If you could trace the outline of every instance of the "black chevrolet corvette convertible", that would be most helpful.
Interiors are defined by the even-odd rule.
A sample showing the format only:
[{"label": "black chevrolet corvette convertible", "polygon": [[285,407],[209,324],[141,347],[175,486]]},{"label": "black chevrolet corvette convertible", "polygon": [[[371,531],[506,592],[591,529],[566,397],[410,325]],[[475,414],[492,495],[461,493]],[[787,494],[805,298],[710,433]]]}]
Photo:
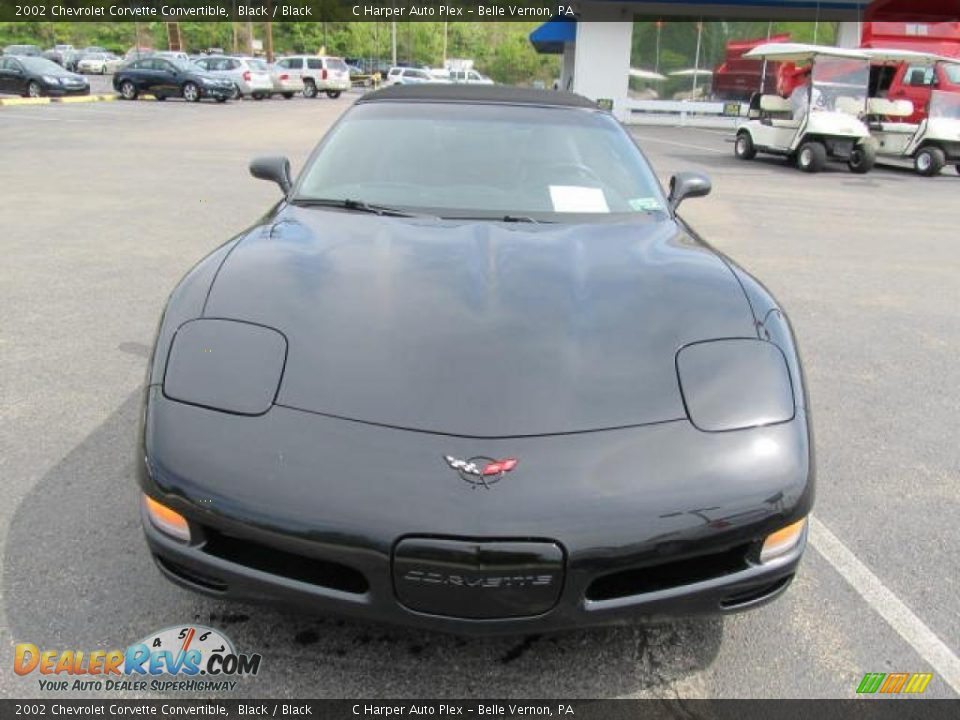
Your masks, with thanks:
[{"label": "black chevrolet corvette convertible", "polygon": [[525,632],[750,609],[772,599],[788,588],[804,549],[814,490],[813,450],[801,367],[787,317],[760,283],[697,236],[675,213],[682,199],[710,192],[705,176],[679,173],[665,195],[641,151],[611,115],[577,95],[497,87],[396,86],[363,96],[326,134],[295,181],[285,158],[259,158],[250,172],[279,184],[284,197],[264,218],[202,260],[174,289],[161,322],[149,372],[139,468],[145,536],[161,573],[187,588],[221,597],[289,604],[313,611],[460,632]]}]

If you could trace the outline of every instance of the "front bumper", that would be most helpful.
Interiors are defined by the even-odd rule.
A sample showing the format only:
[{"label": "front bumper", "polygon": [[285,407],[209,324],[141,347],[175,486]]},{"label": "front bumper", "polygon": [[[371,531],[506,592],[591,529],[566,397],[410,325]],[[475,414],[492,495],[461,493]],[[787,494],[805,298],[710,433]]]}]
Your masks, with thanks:
[{"label": "front bumper", "polygon": [[230,86],[212,86],[200,85],[201,97],[206,98],[211,98],[215,99],[220,98],[228,99],[232,97],[234,91],[232,83]]},{"label": "front bumper", "polygon": [[45,84],[44,89],[45,94],[55,97],[86,95],[90,95],[90,89],[89,85],[75,86],[68,86]]},{"label": "front bumper", "polygon": [[[729,613],[754,608],[780,595],[792,581],[807,538],[785,555],[760,565],[758,548],[766,535],[809,513],[813,498],[813,475],[806,418],[801,410],[792,422],[746,431],[703,434],[686,421],[575,436],[480,441],[373,427],[277,407],[258,418],[227,415],[166,400],[153,386],[145,420],[146,463],[140,463],[143,491],[188,517],[192,539],[185,544],[159,532],[144,516],[147,543],[163,575],[184,587],[220,597],[289,605],[303,610],[461,633],[519,633],[641,621],[654,622],[685,615]],[[400,598],[397,548],[412,538],[459,542],[537,542],[556,545],[562,554],[556,597],[548,607],[538,604],[535,612],[491,617],[462,617],[449,607],[435,613],[411,608]],[[442,462],[443,454],[522,458],[516,470],[488,489],[469,486]],[[497,587],[481,586],[469,591],[498,593]]]}]

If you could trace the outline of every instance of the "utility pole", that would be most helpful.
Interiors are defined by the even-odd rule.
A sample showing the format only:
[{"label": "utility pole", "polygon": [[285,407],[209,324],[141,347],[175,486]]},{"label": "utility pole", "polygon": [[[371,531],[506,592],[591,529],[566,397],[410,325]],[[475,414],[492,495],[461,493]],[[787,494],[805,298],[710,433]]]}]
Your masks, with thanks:
[{"label": "utility pole", "polygon": [[[272,22],[267,21],[266,23],[265,46],[265,50],[268,63],[274,63],[273,35],[272,34]],[[272,17],[272,0],[268,0],[268,15]]]},{"label": "utility pole", "polygon": [[701,48],[703,24],[701,19],[697,24],[697,31],[698,29],[693,78],[691,100],[696,100],[697,83],[699,68],[699,63]]},{"label": "utility pole", "polygon": [[391,53],[391,63],[394,68],[397,64],[397,26],[396,21],[392,21],[391,26],[392,26]]},{"label": "utility pole", "polygon": [[448,39],[448,22],[444,21],[443,26],[443,51],[442,55],[443,61],[442,66],[446,69],[447,61]]},{"label": "utility pole", "polygon": [[247,51],[248,55],[253,55],[253,25],[252,21],[246,21],[247,39]]},{"label": "utility pole", "polygon": [[660,55],[661,41],[661,32],[663,24],[663,21],[656,21],[656,51],[655,68],[655,72],[659,72]]}]

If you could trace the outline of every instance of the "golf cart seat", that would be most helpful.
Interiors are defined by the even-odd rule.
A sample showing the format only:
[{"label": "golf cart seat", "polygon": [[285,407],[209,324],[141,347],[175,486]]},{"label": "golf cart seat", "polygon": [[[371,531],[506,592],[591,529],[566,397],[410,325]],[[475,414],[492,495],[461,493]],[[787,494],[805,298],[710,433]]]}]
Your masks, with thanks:
[{"label": "golf cart seat", "polygon": [[834,106],[837,111],[857,117],[861,116],[864,110],[864,106],[863,101],[849,96],[838,96],[835,101]]},{"label": "golf cart seat", "polygon": [[792,128],[798,128],[801,121],[793,119],[793,109],[789,100],[778,95],[769,95],[765,94],[760,97],[759,104],[761,113],[761,120],[775,127]]},{"label": "golf cart seat", "polygon": [[892,132],[910,134],[915,133],[919,125],[901,121],[885,122],[883,118],[901,118],[908,117],[913,114],[913,103],[908,100],[891,100],[884,98],[868,98],[868,107],[869,125],[871,129],[880,130],[884,132]]}]

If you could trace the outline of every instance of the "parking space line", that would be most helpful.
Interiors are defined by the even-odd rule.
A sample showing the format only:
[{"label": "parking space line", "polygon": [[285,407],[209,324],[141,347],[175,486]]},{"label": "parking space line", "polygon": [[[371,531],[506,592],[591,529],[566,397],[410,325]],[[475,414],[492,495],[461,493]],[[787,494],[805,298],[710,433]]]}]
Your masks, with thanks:
[{"label": "parking space line", "polygon": [[728,152],[727,150],[712,147],[662,139],[638,134],[631,131],[631,135],[637,139],[649,142],[672,145],[689,149],[695,149],[724,154]]},{"label": "parking space line", "polygon": [[810,543],[817,551],[857,592],[936,672],[955,692],[960,693],[960,660],[943,641],[863,564],[817,517],[810,516]]}]

